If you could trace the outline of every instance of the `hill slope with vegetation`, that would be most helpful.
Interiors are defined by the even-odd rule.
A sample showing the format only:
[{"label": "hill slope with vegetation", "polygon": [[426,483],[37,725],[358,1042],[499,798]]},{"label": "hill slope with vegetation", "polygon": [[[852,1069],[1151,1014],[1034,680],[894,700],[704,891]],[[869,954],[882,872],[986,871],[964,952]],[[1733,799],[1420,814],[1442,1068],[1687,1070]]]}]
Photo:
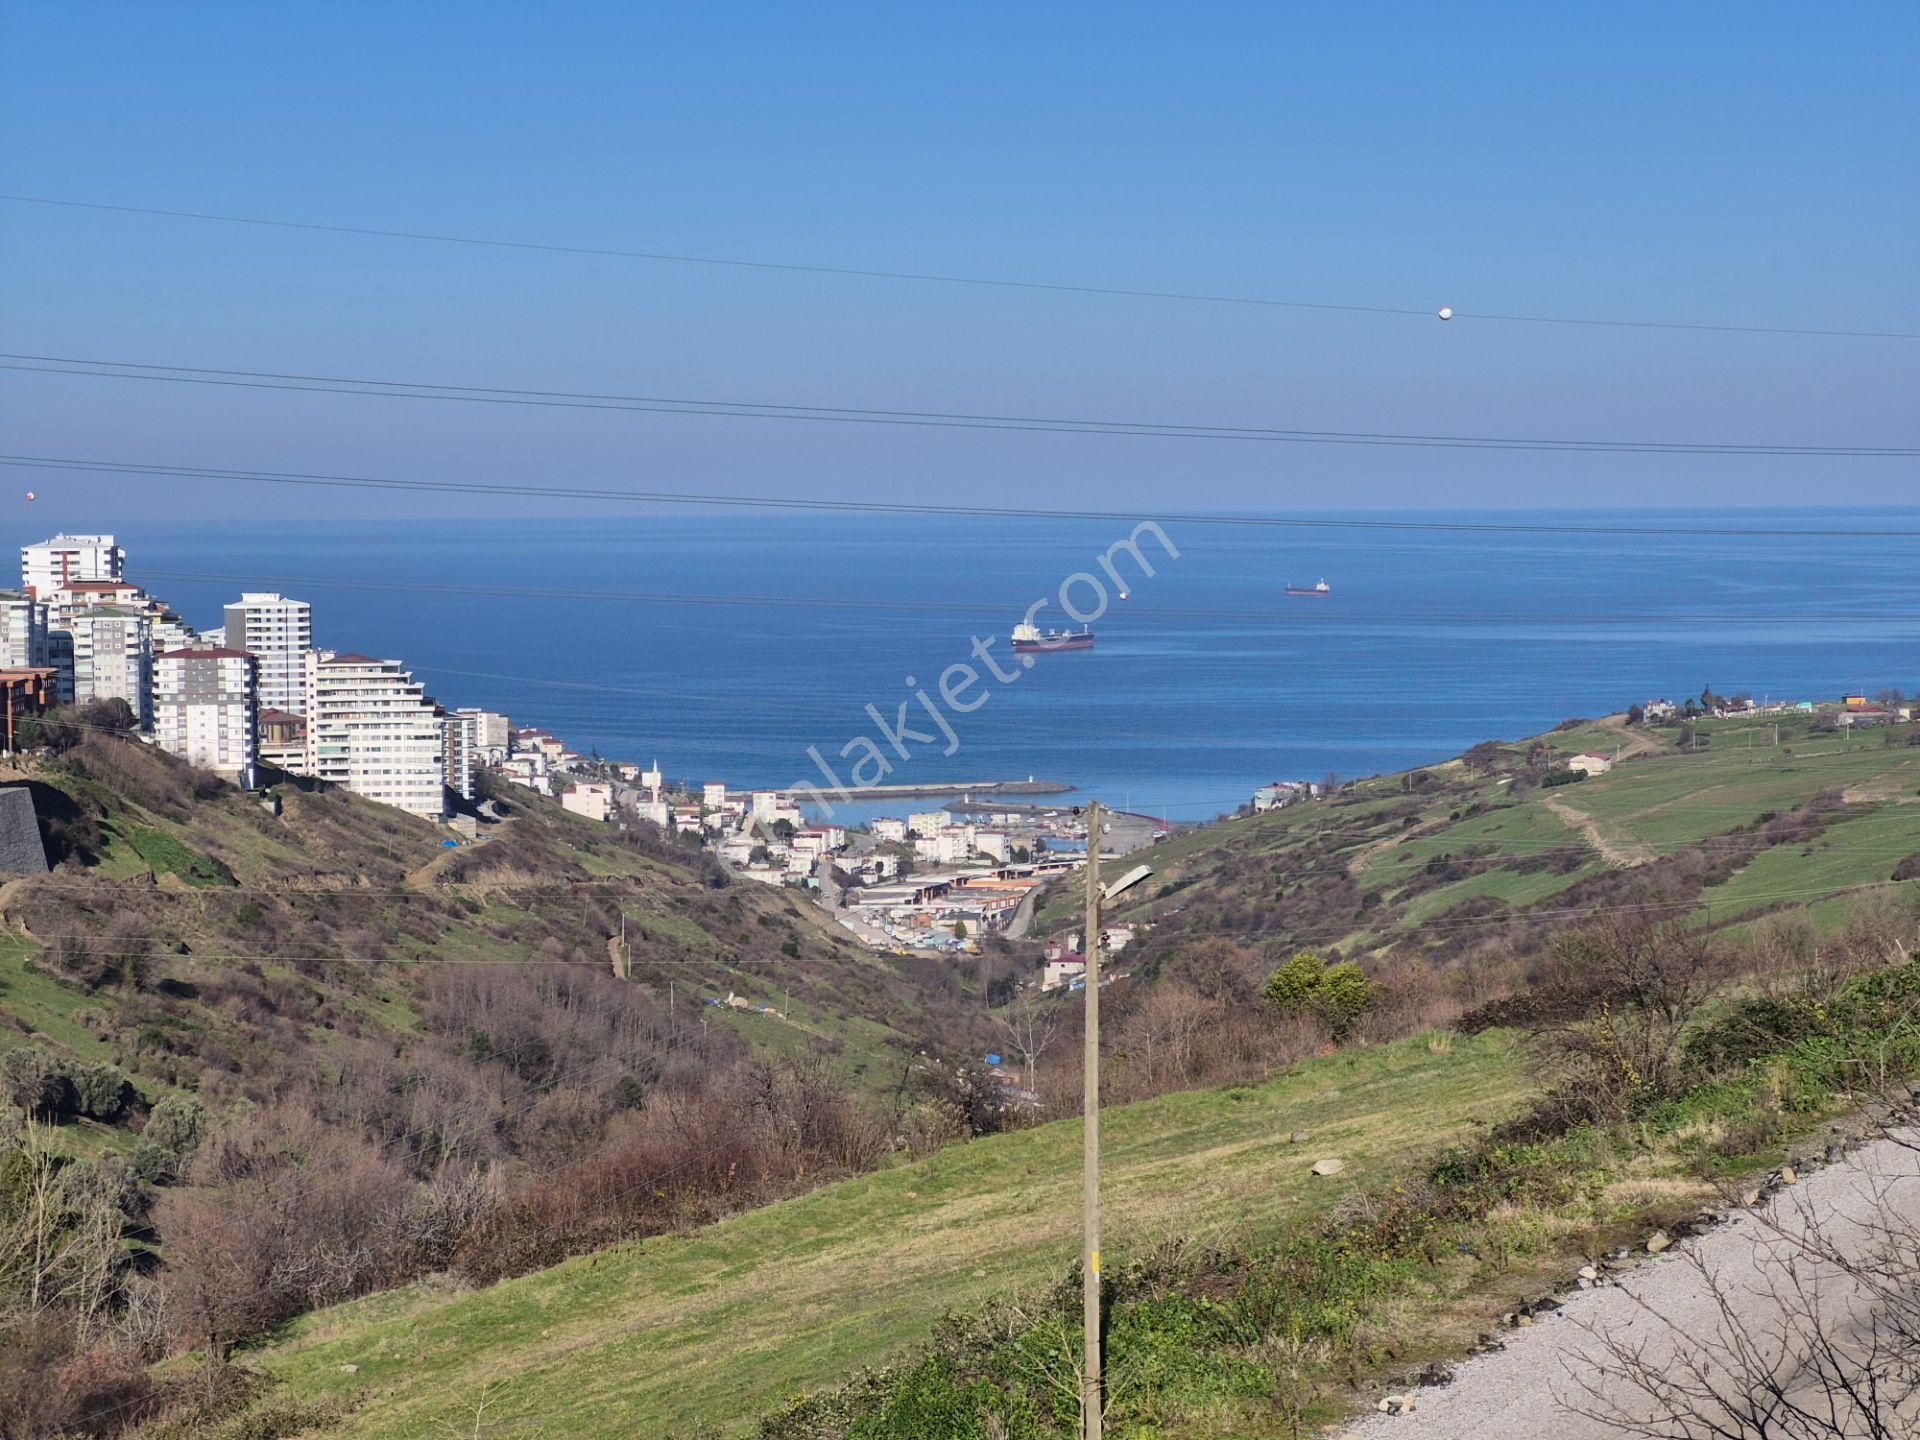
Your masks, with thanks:
[{"label": "hill slope with vegetation", "polygon": [[[32,793],[52,869],[0,886],[0,1252],[0,1353],[33,1357],[0,1369],[0,1412],[31,1394],[49,1435],[77,1428],[101,1395],[140,1386],[141,1361],[180,1346],[220,1351],[307,1308],[446,1268],[485,1281],[624,1238],[673,1229],[869,1167],[901,1144],[937,1144],[965,1122],[937,1091],[948,1075],[918,1057],[974,1047],[983,1023],[948,971],[860,951],[795,894],[734,883],[710,857],[646,827],[622,833],[513,786],[494,797],[476,841],[345,793],[289,780],[254,798],[127,737],[54,721],[41,749],[0,776]],[[588,1204],[628,1173],[663,1169],[670,1184]],[[770,1015],[703,1003],[733,991],[781,1011]],[[44,1258],[17,1264],[16,1242]]]}]

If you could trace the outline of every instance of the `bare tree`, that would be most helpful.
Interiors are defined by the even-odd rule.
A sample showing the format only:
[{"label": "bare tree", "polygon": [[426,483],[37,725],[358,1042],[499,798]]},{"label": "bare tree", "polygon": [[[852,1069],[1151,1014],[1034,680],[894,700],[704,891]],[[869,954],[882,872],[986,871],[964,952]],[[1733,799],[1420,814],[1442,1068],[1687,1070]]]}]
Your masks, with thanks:
[{"label": "bare tree", "polygon": [[1057,1033],[1059,1017],[1057,1005],[1042,1002],[1032,989],[1021,990],[1013,1001],[994,1016],[995,1025],[1006,1037],[1008,1046],[1021,1057],[1023,1068],[1022,1089],[1029,1094],[1035,1093],[1035,1071],[1039,1061]]}]

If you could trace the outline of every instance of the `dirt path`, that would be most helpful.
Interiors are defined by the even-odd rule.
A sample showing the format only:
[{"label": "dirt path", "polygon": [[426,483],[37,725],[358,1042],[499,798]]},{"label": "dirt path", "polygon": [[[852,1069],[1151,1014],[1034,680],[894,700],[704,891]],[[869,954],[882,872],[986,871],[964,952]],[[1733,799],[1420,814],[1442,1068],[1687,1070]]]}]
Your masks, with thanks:
[{"label": "dirt path", "polygon": [[[1505,1349],[1465,1361],[1449,1386],[1415,1389],[1415,1410],[1403,1415],[1371,1414],[1348,1429],[1355,1440],[1612,1440],[1628,1434],[1679,1433],[1666,1423],[1654,1430],[1627,1429],[1592,1417],[1600,1410],[1643,1423],[1652,1419],[1653,1401],[1614,1372],[1607,1344],[1638,1349],[1652,1366],[1681,1376],[1695,1363],[1724,1382],[1710,1349],[1722,1330],[1721,1299],[1742,1329],[1755,1337],[1769,1334],[1793,1317],[1780,1298],[1810,1276],[1809,1260],[1793,1239],[1815,1218],[1828,1241],[1845,1247],[1851,1262],[1871,1262],[1875,1218],[1886,1204],[1905,1214],[1920,1198],[1920,1151],[1883,1138],[1782,1190],[1754,1212],[1736,1212],[1730,1221],[1628,1272],[1616,1283],[1564,1295],[1561,1308],[1528,1328],[1504,1332]],[[1863,1333],[1870,1320],[1866,1300],[1842,1277],[1830,1274],[1820,1288],[1823,1332]]]},{"label": "dirt path", "polygon": [[1618,760],[1623,761],[1639,755],[1655,752],[1662,748],[1659,740],[1643,732],[1636,732],[1628,725],[1624,713],[1602,717],[1598,723],[1603,727],[1618,734],[1620,746]]},{"label": "dirt path", "polygon": [[1651,848],[1637,842],[1617,842],[1607,836],[1595,818],[1574,808],[1556,796],[1542,795],[1543,804],[1567,825],[1579,832],[1606,863],[1617,868],[1632,868],[1649,862],[1656,857]]}]

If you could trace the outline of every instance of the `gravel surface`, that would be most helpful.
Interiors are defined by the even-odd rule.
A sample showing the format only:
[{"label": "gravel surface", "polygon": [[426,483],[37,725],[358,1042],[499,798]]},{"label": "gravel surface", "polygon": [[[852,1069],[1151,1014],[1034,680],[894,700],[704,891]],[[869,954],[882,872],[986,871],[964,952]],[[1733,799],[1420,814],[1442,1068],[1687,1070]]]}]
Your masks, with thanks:
[{"label": "gravel surface", "polygon": [[[1786,1279],[1786,1257],[1796,1249],[1784,1235],[1817,1216],[1829,1240],[1841,1241],[1857,1256],[1872,1243],[1860,1223],[1871,1218],[1883,1196],[1908,1217],[1920,1213],[1920,1152],[1880,1139],[1782,1189],[1753,1212],[1735,1211],[1726,1223],[1617,1274],[1617,1282],[1560,1295],[1561,1308],[1525,1328],[1499,1331],[1504,1350],[1469,1358],[1457,1367],[1451,1385],[1413,1388],[1414,1410],[1400,1415],[1372,1413],[1350,1425],[1346,1433],[1367,1440],[1611,1440],[1631,1432],[1575,1412],[1599,1408],[1585,1385],[1598,1386],[1606,1402],[1645,1419],[1650,1404],[1642,1392],[1603,1372],[1607,1340],[1642,1347],[1644,1356],[1663,1368],[1673,1368],[1720,1332],[1720,1311],[1695,1259],[1714,1274],[1748,1330],[1758,1333],[1783,1313],[1772,1291]],[[1861,1326],[1865,1308],[1848,1286],[1825,1287],[1822,1314],[1830,1331]]]}]

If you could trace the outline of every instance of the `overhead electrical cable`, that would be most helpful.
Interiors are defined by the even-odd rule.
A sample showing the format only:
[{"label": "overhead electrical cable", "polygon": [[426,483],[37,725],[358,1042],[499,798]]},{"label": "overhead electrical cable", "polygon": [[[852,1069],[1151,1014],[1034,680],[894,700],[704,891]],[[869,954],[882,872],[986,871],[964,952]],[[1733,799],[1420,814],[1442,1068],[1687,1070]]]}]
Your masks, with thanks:
[{"label": "overhead electrical cable", "polygon": [[[163,207],[145,206],[1,193],[0,202],[251,227],[525,252],[936,285],[1289,310],[1361,314],[1433,320],[1438,307],[1314,301],[1196,291],[996,277],[891,268],[847,266],[499,238],[373,226],[290,220]],[[1920,340],[1920,332],[1866,328],[1765,325],[1484,311],[1448,305],[1448,319],[1542,326],[1572,326],[1740,334]]]},{"label": "overhead electrical cable", "polygon": [[1920,446],[1804,445],[1769,442],[1694,442],[1325,430],[852,407],[420,382],[0,351],[0,370],[157,383],[454,403],[879,426],[1277,444],[1563,453],[1695,455],[1707,456],[1906,459],[1920,458]]},{"label": "overhead electrical cable", "polygon": [[1730,525],[1431,520],[1312,514],[1302,515],[1152,510],[1133,511],[920,503],[707,493],[683,490],[620,489],[507,482],[441,481],[124,461],[94,458],[0,453],[0,466],[23,469],[176,478],[203,478],[249,484],[573,500],[630,504],[1017,519],[1024,521],[1092,521],[1136,525],[1148,520],[1168,524],[1381,532],[1741,538],[1920,538],[1920,528]]}]

